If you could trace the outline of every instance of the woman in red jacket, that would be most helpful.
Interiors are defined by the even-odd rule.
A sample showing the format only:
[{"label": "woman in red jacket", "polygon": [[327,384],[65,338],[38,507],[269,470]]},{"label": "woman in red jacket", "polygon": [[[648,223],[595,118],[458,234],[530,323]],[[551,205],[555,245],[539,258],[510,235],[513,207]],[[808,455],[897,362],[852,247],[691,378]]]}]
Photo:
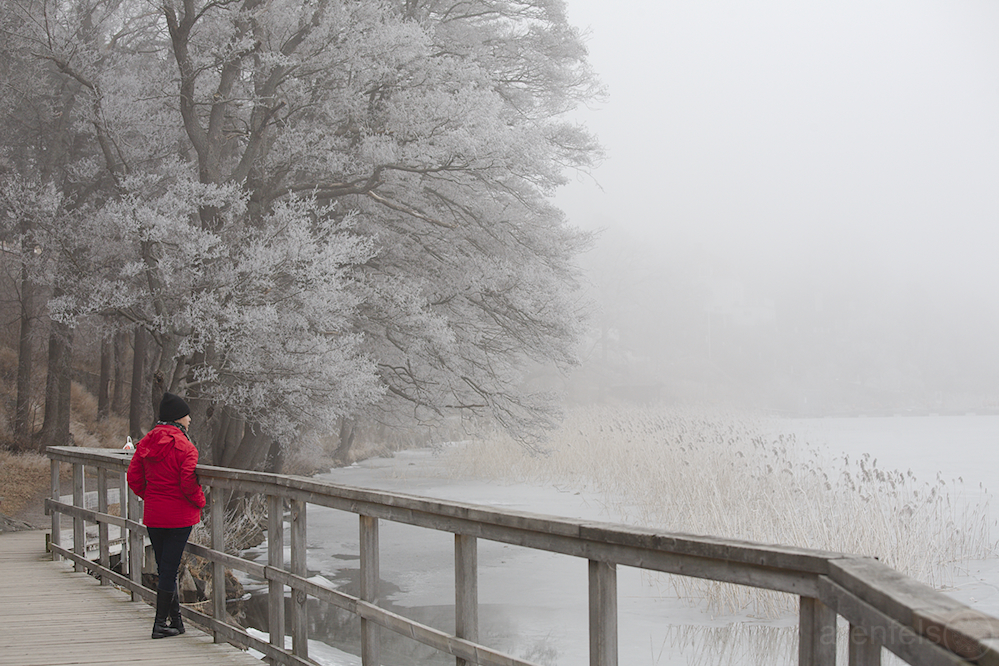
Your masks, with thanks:
[{"label": "woman in red jacket", "polygon": [[154,551],[158,572],[156,613],[152,633],[153,640],[184,633],[176,581],[182,555],[193,526],[199,522],[206,499],[195,472],[199,453],[186,435],[191,420],[189,407],[183,399],[171,393],[165,393],[160,403],[158,424],[138,443],[127,473],[128,485],[135,494],[144,500],[143,520]]}]

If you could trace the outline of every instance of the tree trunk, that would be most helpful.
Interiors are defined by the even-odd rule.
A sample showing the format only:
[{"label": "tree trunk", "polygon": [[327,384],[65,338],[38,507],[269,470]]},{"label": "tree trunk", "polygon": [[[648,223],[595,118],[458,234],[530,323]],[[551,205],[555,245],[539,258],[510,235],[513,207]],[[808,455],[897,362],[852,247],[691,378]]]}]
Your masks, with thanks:
[{"label": "tree trunk", "polygon": [[277,474],[281,474],[284,466],[284,449],[280,444],[277,439],[271,439],[271,442],[267,457],[267,464],[263,471]]},{"label": "tree trunk", "polygon": [[145,429],[142,421],[143,411],[143,400],[144,368],[147,346],[146,333],[140,324],[135,329],[133,351],[132,378],[129,405],[129,433],[135,443],[141,438]]},{"label": "tree trunk", "polygon": [[58,397],[55,428],[57,441],[67,445],[74,445],[70,432],[71,410],[72,362],[72,355],[74,331],[67,327],[60,325],[63,330],[64,345],[57,383],[58,387]]},{"label": "tree trunk", "polygon": [[209,400],[188,395],[184,397],[191,410],[191,424],[188,429],[188,437],[198,450],[201,461],[207,464],[214,464],[213,447],[223,417],[221,413],[217,418],[213,418],[216,412],[224,412],[224,409],[216,409]]},{"label": "tree trunk", "polygon": [[223,407],[221,410],[219,425],[211,444],[211,457],[214,465],[227,466],[233,459],[234,452],[242,435],[242,430],[244,423],[241,419],[232,415],[229,410]]},{"label": "tree trunk", "polygon": [[127,343],[127,331],[120,330],[115,333],[113,345],[114,361],[114,368],[113,391],[111,399],[111,409],[116,415],[125,416],[127,412],[124,396],[125,376],[125,350]]},{"label": "tree trunk", "polygon": [[[32,346],[31,341],[33,330],[33,305],[34,287],[30,279],[27,263],[22,262],[21,272],[20,327],[18,353],[18,365],[16,381],[16,395],[14,429],[15,439],[21,442],[29,441],[31,434],[31,382],[33,370]],[[22,247],[22,253],[32,250],[26,245]]]},{"label": "tree trunk", "polygon": [[[154,415],[154,420],[158,420],[158,406],[167,390],[164,380],[163,373],[156,371],[152,373],[149,389],[149,403],[153,410]],[[156,367],[154,363],[151,367]]]},{"label": "tree trunk", "polygon": [[63,350],[62,346],[58,341],[58,337],[53,323],[49,334],[48,345],[45,399],[43,414],[43,421],[38,443],[40,451],[44,452],[47,446],[54,445],[55,415],[58,397],[57,374]]},{"label": "tree trunk", "polygon": [[339,442],[337,447],[333,454],[334,460],[345,465],[349,460],[349,454],[354,442],[356,434],[356,421],[345,417],[340,420]]},{"label": "tree trunk", "polygon": [[71,380],[70,371],[72,332],[64,323],[52,322],[49,335],[48,362],[44,415],[39,444],[40,451],[48,446],[69,445],[69,397]]},{"label": "tree trunk", "polygon": [[98,409],[97,416],[98,420],[107,420],[110,414],[112,372],[113,354],[112,340],[108,339],[102,339],[100,365],[100,373],[98,385]]},{"label": "tree trunk", "polygon": [[232,467],[240,469],[254,470],[264,463],[271,448],[271,440],[263,434],[262,428],[257,424],[249,424],[241,419],[232,419],[239,423],[239,428],[234,429],[228,443],[228,447],[223,456],[223,466]]}]

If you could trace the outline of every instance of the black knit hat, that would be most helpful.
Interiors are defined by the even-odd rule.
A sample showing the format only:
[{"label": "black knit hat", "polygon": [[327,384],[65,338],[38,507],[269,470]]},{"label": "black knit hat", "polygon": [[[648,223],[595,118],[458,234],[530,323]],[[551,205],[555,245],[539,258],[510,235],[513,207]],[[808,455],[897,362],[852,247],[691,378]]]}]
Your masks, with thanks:
[{"label": "black knit hat", "polygon": [[166,422],[174,422],[190,414],[190,409],[187,403],[180,397],[174,394],[168,392],[163,395],[159,408],[159,420]]}]

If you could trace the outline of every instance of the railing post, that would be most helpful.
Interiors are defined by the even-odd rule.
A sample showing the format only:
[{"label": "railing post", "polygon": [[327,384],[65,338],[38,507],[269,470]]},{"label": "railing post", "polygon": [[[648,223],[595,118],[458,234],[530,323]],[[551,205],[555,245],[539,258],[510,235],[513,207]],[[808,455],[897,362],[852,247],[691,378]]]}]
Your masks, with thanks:
[{"label": "railing post", "polygon": [[[292,500],[291,511],[291,555],[290,570],[292,574],[303,578],[307,577],[306,557],[307,551],[307,527],[306,502],[299,500]],[[291,620],[292,646],[294,655],[304,659],[308,659],[307,593],[303,590],[293,588],[291,612],[292,616]]]},{"label": "railing post", "polygon": [[836,660],[836,630],[837,616],[834,610],[814,598],[801,596],[800,600],[799,619],[799,666],[835,666]]},{"label": "railing post", "polygon": [[[54,459],[50,459],[50,493],[52,500],[57,502],[61,500],[61,482],[60,478],[61,468],[60,462]],[[51,529],[50,540],[53,545],[57,546],[61,546],[61,514],[59,510],[53,509],[51,515]],[[63,558],[52,548],[52,560],[59,561]]]},{"label": "railing post", "polygon": [[[379,568],[379,553],[378,520],[371,516],[359,515],[360,529],[360,599],[372,603],[377,603],[378,598]],[[378,626],[374,623],[361,617],[361,650],[362,666],[379,666],[380,660],[378,637]]]},{"label": "railing post", "polygon": [[[456,636],[474,642],[478,642],[478,597],[477,574],[477,539],[470,536],[455,534],[455,598]],[[465,659],[456,657],[456,666],[469,666]]]},{"label": "railing post", "polygon": [[[211,526],[210,533],[211,549],[221,553],[225,553],[224,532],[224,508],[221,488],[211,487],[209,497],[209,502]],[[212,617],[216,620],[224,623],[226,619],[225,575],[223,562],[217,559],[212,561]],[[213,638],[215,643],[226,642],[224,637],[218,630],[213,630]]]},{"label": "railing post", "polygon": [[[99,563],[106,568],[110,568],[110,552],[108,523],[103,521],[98,521],[99,547]],[[105,514],[108,512],[108,497],[107,470],[103,467],[98,467],[97,489],[98,495],[98,512]],[[105,575],[101,575],[101,584],[106,586],[111,584],[110,578]]]},{"label": "railing post", "polygon": [[[129,515],[128,506],[130,493],[127,484],[126,472],[123,471],[118,474],[118,498],[119,516],[123,519],[128,519]],[[119,562],[122,574],[127,576],[128,568],[128,554],[130,553],[129,542],[130,531],[125,526],[119,530],[119,539],[121,547],[119,558]]]},{"label": "railing post", "polygon": [[[128,536],[129,547],[128,552],[128,572],[130,580],[138,586],[142,586],[142,572],[144,552],[144,536],[142,530],[138,525],[142,520],[143,510],[140,498],[129,491],[127,503],[128,507],[127,511],[129,521],[136,523],[134,528],[129,529]],[[133,590],[131,594],[132,601],[141,601],[143,597]]]},{"label": "railing post", "polygon": [[[81,463],[73,463],[73,504],[77,507],[84,508],[84,465]],[[78,516],[73,516],[73,524],[74,544],[73,549],[74,553],[82,558],[86,557],[85,526],[85,522],[83,518]],[[78,561],[74,563],[74,571],[81,572],[85,570],[85,566]]]},{"label": "railing post", "polygon": [[[283,516],[284,504],[282,496],[268,495],[268,566],[285,571],[284,552],[284,527]],[[269,580],[268,585],[268,613],[269,643],[284,650],[285,627],[284,586],[280,581]]]},{"label": "railing post", "polygon": [[617,595],[616,564],[589,560],[589,627],[590,649],[590,666],[617,666],[618,660],[617,629]]},{"label": "railing post", "polygon": [[863,628],[851,624],[849,630],[848,666],[881,666],[881,647]]}]

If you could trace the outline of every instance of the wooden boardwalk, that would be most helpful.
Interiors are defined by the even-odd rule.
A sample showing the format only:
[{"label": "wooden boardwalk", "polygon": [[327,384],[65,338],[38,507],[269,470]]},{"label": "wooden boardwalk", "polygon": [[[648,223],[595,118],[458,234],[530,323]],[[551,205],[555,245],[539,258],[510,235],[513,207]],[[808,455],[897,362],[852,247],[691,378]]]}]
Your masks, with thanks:
[{"label": "wooden boardwalk", "polygon": [[40,530],[0,534],[0,666],[120,665],[133,664],[148,666],[167,663],[171,666],[199,665],[261,666],[263,662],[227,644],[215,644],[211,638],[188,623],[186,633],[181,636],[156,640],[150,638],[154,610],[145,602],[132,602],[129,595],[111,586],[101,586],[95,578],[83,573],[75,573],[70,562],[53,562],[45,550],[45,533]]}]

